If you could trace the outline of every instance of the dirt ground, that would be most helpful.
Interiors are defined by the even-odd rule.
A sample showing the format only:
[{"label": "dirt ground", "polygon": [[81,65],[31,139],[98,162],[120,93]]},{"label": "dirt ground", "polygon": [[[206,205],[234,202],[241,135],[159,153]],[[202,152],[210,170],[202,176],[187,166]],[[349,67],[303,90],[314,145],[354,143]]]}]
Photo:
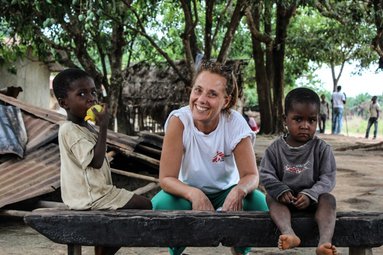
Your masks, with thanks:
[{"label": "dirt ground", "polygon": [[[383,158],[383,139],[371,140],[367,140],[361,137],[322,135],[320,137],[327,141],[334,149],[337,165],[337,185],[333,192],[337,199],[337,211],[382,211],[383,207],[383,175],[381,174]],[[0,219],[0,255],[19,255],[23,254],[36,255],[56,255],[66,254],[66,246],[54,243],[27,226],[25,226],[21,220]],[[262,254],[266,255],[277,254],[291,255],[295,254],[300,255],[311,255],[315,253],[313,248],[300,248],[288,251],[280,251],[275,248],[253,248],[250,254]],[[123,248],[116,254],[121,255],[144,255],[148,254],[159,255],[163,255],[168,254],[166,248]],[[220,246],[206,248],[190,247],[185,250],[185,254],[194,255],[205,254],[209,255],[220,254],[230,254],[229,248]],[[266,136],[258,136],[255,148],[257,158],[261,158],[265,149],[272,141],[276,137]],[[94,250],[90,247],[83,247],[82,251],[84,255],[92,255]],[[383,254],[383,246],[372,250],[375,255]],[[341,255],[348,255],[348,248],[339,248]],[[370,148],[354,148],[357,147],[366,147]]]}]

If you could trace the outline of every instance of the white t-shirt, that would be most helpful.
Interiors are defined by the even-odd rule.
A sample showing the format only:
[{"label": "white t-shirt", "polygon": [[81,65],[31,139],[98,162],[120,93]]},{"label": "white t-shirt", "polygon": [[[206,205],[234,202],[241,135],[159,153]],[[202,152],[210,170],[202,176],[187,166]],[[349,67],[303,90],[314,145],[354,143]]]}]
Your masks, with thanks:
[{"label": "white t-shirt", "polygon": [[253,143],[255,140],[255,135],[250,128],[241,114],[236,111],[232,110],[229,116],[223,112],[220,116],[219,123],[216,129],[209,134],[205,134],[197,129],[194,124],[190,108],[187,106],[171,112],[165,124],[165,131],[169,120],[172,116],[178,117],[184,125],[183,138],[184,154],[182,159],[179,180],[189,185],[200,189],[207,194],[216,193],[237,184],[239,180],[239,175],[234,156],[233,151],[239,142],[246,137],[250,137]]},{"label": "white t-shirt", "polygon": [[339,91],[340,92],[333,92],[332,97],[332,99],[333,107],[340,108],[344,108],[344,101],[346,101],[346,98],[344,93]]},{"label": "white t-shirt", "polygon": [[377,101],[374,105],[372,101],[371,100],[369,109],[370,111],[370,117],[372,117],[376,118],[378,115],[378,111],[380,111],[380,106],[378,102]]}]

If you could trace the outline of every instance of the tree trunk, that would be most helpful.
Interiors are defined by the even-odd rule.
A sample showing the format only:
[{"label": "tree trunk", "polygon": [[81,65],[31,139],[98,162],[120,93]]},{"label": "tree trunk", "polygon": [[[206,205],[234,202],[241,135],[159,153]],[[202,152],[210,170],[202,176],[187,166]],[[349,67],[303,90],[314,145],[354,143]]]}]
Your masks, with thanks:
[{"label": "tree trunk", "polygon": [[273,107],[273,111],[275,115],[274,122],[274,128],[276,133],[283,131],[283,109],[284,87],[284,67],[285,45],[285,41],[287,34],[287,28],[288,20],[286,20],[286,11],[279,3],[277,6],[276,33],[276,36],[272,51],[273,51],[274,82],[273,91],[273,100],[274,102]]},{"label": "tree trunk", "polygon": [[122,64],[123,48],[126,43],[124,37],[124,27],[121,25],[116,25],[113,29],[112,39],[113,43],[113,47],[112,52],[109,57],[111,71],[111,75],[109,91],[109,107],[112,117],[110,121],[110,128],[115,131],[127,134],[132,134],[130,124],[129,117],[130,116],[126,114],[127,112],[125,103],[122,99],[123,82],[122,71]]},{"label": "tree trunk", "polygon": [[[272,36],[272,10],[273,6],[270,1],[268,4],[262,5],[258,3],[253,3],[250,10],[247,10],[248,23],[252,34],[253,56],[255,63],[257,87],[258,99],[261,117],[261,132],[266,133],[279,133],[283,131],[283,110],[284,88],[284,68],[285,46],[287,34],[287,29],[290,20],[296,9],[296,5],[287,6],[278,1],[276,13],[276,21],[275,38],[273,42]],[[260,33],[261,19],[264,23],[264,32]],[[262,6],[264,11],[263,15],[261,15]],[[264,47],[261,46],[264,42]]]},{"label": "tree trunk", "polygon": [[283,131],[283,111],[284,89],[284,67],[285,49],[288,26],[291,18],[295,12],[297,6],[293,4],[288,7],[284,4],[278,3],[277,6],[276,33],[275,42],[273,46],[273,56],[274,78],[273,88],[274,106],[274,123],[275,133],[279,133]]},{"label": "tree trunk", "polygon": [[[272,53],[271,49],[272,41],[269,41],[259,33],[261,21],[261,10],[259,5],[254,4],[248,14],[248,24],[252,33],[252,39],[253,57],[255,65],[255,71],[258,100],[261,122],[261,128],[260,132],[268,134],[273,133],[273,123],[272,100],[271,91],[273,78],[272,57]],[[271,32],[270,26],[267,26],[268,22],[264,20],[265,24],[265,33]],[[267,43],[264,50],[261,43]],[[267,17],[271,20],[271,15]]]},{"label": "tree trunk", "polygon": [[273,127],[272,100],[270,90],[271,85],[266,70],[265,64],[263,58],[264,54],[262,50],[260,42],[252,38],[253,43],[253,47],[255,67],[256,78],[258,99],[259,108],[260,112],[261,124],[261,128],[260,132],[267,134],[273,133]]}]

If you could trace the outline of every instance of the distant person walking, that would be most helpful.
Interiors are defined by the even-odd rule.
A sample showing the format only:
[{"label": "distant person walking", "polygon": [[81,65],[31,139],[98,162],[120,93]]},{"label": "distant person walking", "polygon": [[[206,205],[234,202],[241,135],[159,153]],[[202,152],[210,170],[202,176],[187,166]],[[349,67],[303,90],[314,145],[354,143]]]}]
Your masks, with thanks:
[{"label": "distant person walking", "polygon": [[371,126],[374,124],[374,134],[373,139],[376,139],[377,135],[378,125],[378,121],[380,109],[380,106],[378,102],[377,101],[377,96],[373,96],[370,103],[369,108],[369,116],[368,123],[366,131],[365,138],[368,138]]},{"label": "distant person walking", "polygon": [[320,106],[319,123],[319,127],[320,133],[325,133],[326,124],[326,120],[329,118],[330,114],[329,108],[329,103],[327,102],[324,94],[322,94],[321,97]]},{"label": "distant person walking", "polygon": [[332,134],[340,134],[342,127],[342,120],[343,116],[344,106],[346,103],[346,97],[345,93],[341,92],[341,86],[337,86],[337,91],[333,92],[331,100],[332,106]]}]

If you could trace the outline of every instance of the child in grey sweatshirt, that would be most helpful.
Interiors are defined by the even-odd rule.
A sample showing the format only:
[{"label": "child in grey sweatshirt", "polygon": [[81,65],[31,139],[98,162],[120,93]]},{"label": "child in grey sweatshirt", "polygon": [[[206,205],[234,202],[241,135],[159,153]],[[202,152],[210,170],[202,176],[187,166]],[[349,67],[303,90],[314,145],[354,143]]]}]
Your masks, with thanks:
[{"label": "child in grey sweatshirt", "polygon": [[331,243],[334,230],[336,217],[336,201],[334,196],[330,194],[335,185],[336,167],[334,156],[331,148],[327,143],[315,136],[318,115],[320,107],[320,99],[314,91],[306,88],[298,88],[289,92],[285,99],[285,108],[284,119],[288,132],[274,141],[267,149],[260,165],[260,179],[267,192],[266,198],[270,211],[271,217],[281,232],[278,243],[278,247],[283,250],[299,246],[301,241],[294,231],[291,226],[291,212],[300,210],[315,211],[315,218],[318,225],[320,237],[316,251],[316,255],[337,255],[337,248]]}]

